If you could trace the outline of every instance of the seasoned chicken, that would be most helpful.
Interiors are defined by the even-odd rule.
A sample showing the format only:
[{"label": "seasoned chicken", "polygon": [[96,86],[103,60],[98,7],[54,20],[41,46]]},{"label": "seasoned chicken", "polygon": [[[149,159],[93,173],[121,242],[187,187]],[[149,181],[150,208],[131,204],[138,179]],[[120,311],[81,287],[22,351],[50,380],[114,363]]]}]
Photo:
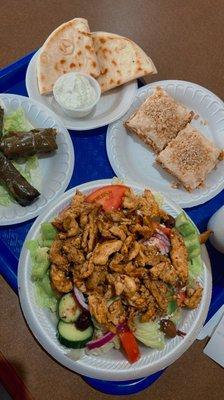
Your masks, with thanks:
[{"label": "seasoned chicken", "polygon": [[184,301],[185,306],[191,309],[193,309],[197,308],[201,300],[202,295],[202,291],[203,291],[202,287],[198,286],[193,292],[191,295],[191,296],[186,297]]},{"label": "seasoned chicken", "polygon": [[144,195],[136,195],[132,190],[127,189],[119,209],[105,212],[100,204],[85,202],[85,196],[78,191],[72,200],[71,205],[61,212],[52,224],[57,228],[58,233],[50,249],[50,260],[52,264],[50,270],[50,276],[52,284],[59,292],[64,293],[72,291],[74,286],[87,295],[90,313],[102,327],[103,331],[110,331],[116,333],[116,326],[124,322],[134,331],[134,321],[137,316],[142,323],[167,315],[168,299],[175,299],[179,307],[196,308],[201,300],[202,289],[199,285],[193,289],[189,289],[188,280],[188,253],[181,235],[173,227],[170,236],[165,236],[168,250],[163,254],[163,249],[155,244],[154,240],[158,231],[158,225],[162,229],[169,218],[172,227],[174,222],[168,214],[161,210],[150,190],[145,190]]},{"label": "seasoned chicken", "polygon": [[128,258],[130,261],[136,258],[141,248],[140,244],[136,241],[135,241],[132,246],[129,253]]},{"label": "seasoned chicken", "polygon": [[138,198],[134,193],[133,191],[129,189],[130,190],[126,190],[125,195],[123,199],[123,206],[125,209],[134,210],[137,208],[138,208],[139,199]]},{"label": "seasoned chicken", "polygon": [[88,298],[89,308],[91,315],[94,316],[94,317],[98,323],[102,324],[106,324],[107,320],[107,304],[105,299],[97,293],[93,293],[95,294],[90,294]]},{"label": "seasoned chicken", "polygon": [[157,281],[145,280],[145,285],[149,290],[155,299],[159,306],[161,310],[167,310],[168,303],[168,299],[167,298],[166,293],[164,293],[166,287],[163,285],[161,285],[162,282]]},{"label": "seasoned chicken", "polygon": [[105,241],[104,243],[100,244],[98,243],[94,250],[92,258],[93,263],[97,265],[106,265],[110,256],[111,255],[116,252],[120,250],[122,245],[122,241],[118,240],[112,240],[110,241]]},{"label": "seasoned chicken", "polygon": [[126,318],[125,310],[120,299],[117,300],[112,302],[112,303],[108,308],[107,317],[109,322],[111,322],[116,326],[124,322]]},{"label": "seasoned chicken", "polygon": [[111,234],[117,237],[121,240],[124,241],[126,238],[126,234],[125,234],[123,226],[118,227],[120,226],[113,225],[109,230]]},{"label": "seasoned chicken", "polygon": [[152,278],[156,280],[159,279],[166,283],[170,284],[175,286],[178,280],[178,276],[176,271],[169,260],[169,259],[166,260],[161,262],[150,269],[150,274],[152,277]]},{"label": "seasoned chicken", "polygon": [[63,250],[64,252],[67,256],[69,262],[73,262],[75,264],[81,264],[85,262],[85,257],[82,251],[78,249],[66,241],[65,240],[65,244],[63,246]]},{"label": "seasoned chicken", "polygon": [[106,276],[106,271],[99,266],[95,266],[93,271],[89,278],[88,279],[86,283],[87,289],[92,290],[96,289],[96,288],[99,284],[103,284],[105,280]]},{"label": "seasoned chicken", "polygon": [[69,265],[67,257],[63,255],[62,250],[64,242],[60,240],[56,239],[55,239],[52,244],[50,250],[49,256],[51,263],[56,264],[60,269],[64,269],[67,270]]},{"label": "seasoned chicken", "polygon": [[62,270],[56,265],[54,264],[52,264],[50,270],[50,275],[51,281],[55,289],[57,289],[57,291],[63,293],[67,293],[71,291],[73,287],[73,285],[72,280],[68,271]]},{"label": "seasoned chicken", "polygon": [[186,284],[188,277],[188,253],[182,237],[175,229],[172,229],[171,235],[170,240],[171,238],[171,246],[170,255],[173,267],[174,267],[179,277],[179,278],[183,285]]}]

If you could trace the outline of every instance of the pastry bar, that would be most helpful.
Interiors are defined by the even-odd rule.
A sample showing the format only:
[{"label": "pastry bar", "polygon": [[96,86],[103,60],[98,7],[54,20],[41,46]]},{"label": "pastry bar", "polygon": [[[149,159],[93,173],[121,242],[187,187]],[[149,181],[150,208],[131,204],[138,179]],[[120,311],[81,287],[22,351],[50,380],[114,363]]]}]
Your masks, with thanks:
[{"label": "pastry bar", "polygon": [[140,107],[125,123],[127,129],[134,133],[157,153],[164,149],[171,140],[175,138],[179,131],[185,127],[188,122],[190,122],[193,117],[193,112],[189,111],[185,106],[175,101],[166,91],[159,87],[157,87],[154,91],[152,95],[148,97]]},{"label": "pastry bar", "polygon": [[156,161],[162,165],[167,171],[177,178],[188,191],[191,191],[203,184],[209,172],[213,170],[218,163],[221,152],[213,143],[202,135],[199,131],[189,124],[181,131],[176,138],[171,141],[168,145],[157,157]]}]

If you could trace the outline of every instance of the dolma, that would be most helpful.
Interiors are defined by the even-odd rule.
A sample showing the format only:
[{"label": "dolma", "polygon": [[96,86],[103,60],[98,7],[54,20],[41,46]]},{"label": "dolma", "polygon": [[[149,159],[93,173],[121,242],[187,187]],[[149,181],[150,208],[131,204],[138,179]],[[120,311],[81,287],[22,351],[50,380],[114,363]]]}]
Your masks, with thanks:
[{"label": "dolma", "polygon": [[3,124],[4,114],[4,110],[0,105],[0,138],[2,137],[3,133]]},{"label": "dolma", "polygon": [[32,203],[40,194],[20,173],[14,166],[11,161],[6,158],[4,154],[0,152],[0,183],[4,185],[12,195],[17,202],[22,206],[26,206]]},{"label": "dolma", "polygon": [[32,156],[36,154],[41,154],[49,153],[55,151],[58,147],[56,141],[56,136],[57,132],[56,129],[50,128],[45,129],[34,129],[28,132],[9,132],[8,134],[4,135],[0,143],[0,149],[6,157],[11,159],[15,159],[19,157],[25,157]]}]

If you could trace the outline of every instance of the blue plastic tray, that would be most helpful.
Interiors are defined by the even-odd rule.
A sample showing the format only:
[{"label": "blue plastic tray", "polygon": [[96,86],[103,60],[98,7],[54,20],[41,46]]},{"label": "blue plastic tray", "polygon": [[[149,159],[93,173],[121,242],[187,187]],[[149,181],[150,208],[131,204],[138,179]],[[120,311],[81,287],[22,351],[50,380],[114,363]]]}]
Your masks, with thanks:
[{"label": "blue plastic tray", "polygon": [[[76,158],[75,169],[69,185],[68,189],[85,182],[98,179],[111,178],[115,175],[109,162],[106,152],[106,136],[107,126],[90,131],[83,131],[80,133],[76,131],[70,131],[75,150]],[[0,272],[16,293],[17,291],[17,273],[18,261],[21,248],[27,233],[32,225],[33,219],[31,221],[11,226],[4,227],[0,227]],[[25,86],[25,75],[28,63],[35,52],[32,52],[23,58],[5,68],[0,71],[0,92],[12,93],[27,96],[27,92]],[[208,319],[210,319],[213,315],[224,302],[224,275],[223,256],[208,244],[208,249],[212,265],[213,275],[213,292],[211,305],[209,310]],[[146,387],[159,377],[159,373],[146,378],[135,381],[123,382],[114,382],[109,384],[109,382],[85,378],[90,385],[106,393],[117,394],[129,394],[138,392]],[[224,190],[218,196],[204,204],[193,208],[185,209],[201,231],[205,230],[210,216],[219,208],[224,204]]]}]

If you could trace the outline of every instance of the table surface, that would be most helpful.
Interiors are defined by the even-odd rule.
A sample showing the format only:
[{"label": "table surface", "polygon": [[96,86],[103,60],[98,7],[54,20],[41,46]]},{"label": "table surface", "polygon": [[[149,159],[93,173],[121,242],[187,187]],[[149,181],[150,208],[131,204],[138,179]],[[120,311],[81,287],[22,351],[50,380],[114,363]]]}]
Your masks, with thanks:
[{"label": "table surface", "polygon": [[[136,41],[151,56],[159,72],[152,80],[171,79],[180,79],[192,81],[205,86],[224,99],[224,77],[223,73],[224,55],[223,48],[224,26],[224,0],[184,0],[121,0],[117,1],[97,0],[80,1],[72,0],[41,0],[37,1],[27,0],[10,0],[6,2],[0,2],[1,23],[0,28],[0,67],[3,67],[41,45],[51,31],[63,22],[78,16],[87,18],[92,31],[103,30],[124,35]],[[0,320],[5,322],[0,329],[0,348],[5,357],[11,362],[31,393],[35,400],[46,398],[54,400],[99,399],[108,399],[113,397],[96,392],[84,383],[80,377],[59,365],[40,347],[30,332],[23,318],[17,296],[0,276]],[[201,352],[206,342],[197,342],[176,362],[170,367],[154,385],[137,395],[133,395],[131,399],[146,399],[187,400],[197,396],[197,400],[209,400],[223,398],[222,384],[224,371]]]}]

